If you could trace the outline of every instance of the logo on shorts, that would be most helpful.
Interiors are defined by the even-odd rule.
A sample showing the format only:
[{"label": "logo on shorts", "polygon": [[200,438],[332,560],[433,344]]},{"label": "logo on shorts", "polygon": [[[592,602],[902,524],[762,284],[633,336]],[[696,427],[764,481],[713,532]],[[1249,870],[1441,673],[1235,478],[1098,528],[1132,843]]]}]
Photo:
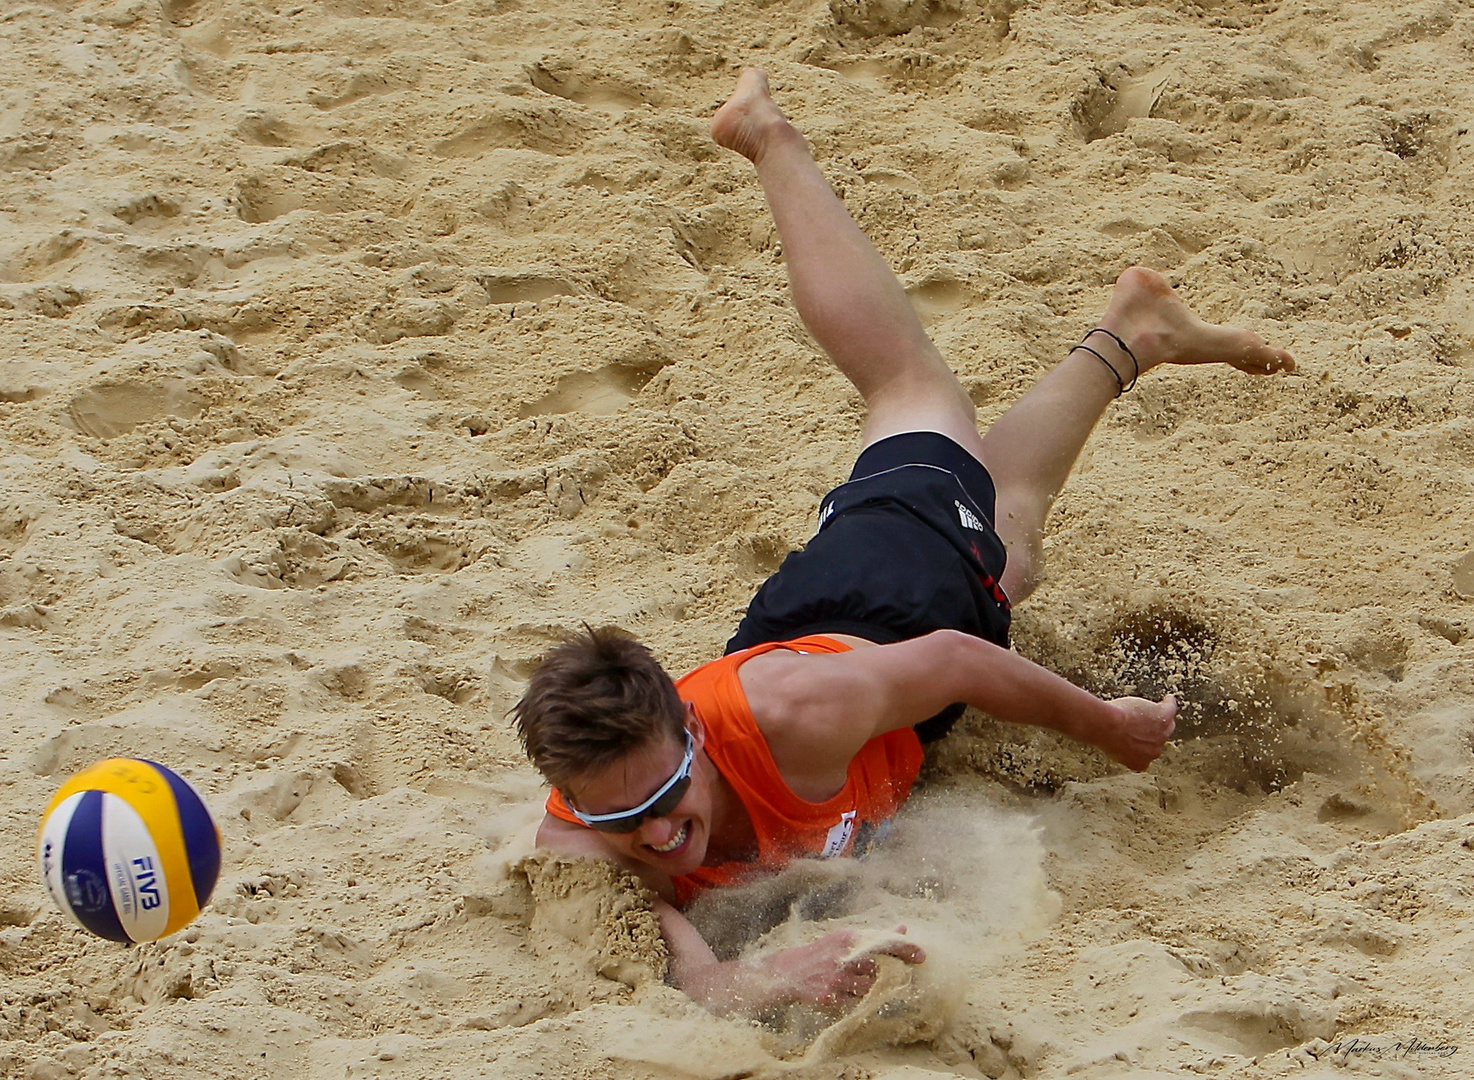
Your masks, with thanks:
[{"label": "logo on shorts", "polygon": [[986,532],[987,528],[980,518],[968,507],[960,501],[954,500],[954,504],[958,512],[961,525],[965,528],[980,532]]},{"label": "logo on shorts", "polygon": [[827,521],[832,517],[835,511],[834,503],[830,502],[825,504],[821,507],[818,522],[818,528],[822,529]]}]

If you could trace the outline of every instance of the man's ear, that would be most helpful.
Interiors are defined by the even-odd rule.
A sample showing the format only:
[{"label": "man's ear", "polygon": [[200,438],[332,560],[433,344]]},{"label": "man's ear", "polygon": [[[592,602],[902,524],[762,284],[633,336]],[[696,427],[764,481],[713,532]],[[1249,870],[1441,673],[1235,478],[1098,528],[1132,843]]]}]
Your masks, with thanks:
[{"label": "man's ear", "polygon": [[705,734],[705,729],[696,712],[694,704],[685,702],[685,726],[692,736],[695,746],[698,750],[704,746]]}]

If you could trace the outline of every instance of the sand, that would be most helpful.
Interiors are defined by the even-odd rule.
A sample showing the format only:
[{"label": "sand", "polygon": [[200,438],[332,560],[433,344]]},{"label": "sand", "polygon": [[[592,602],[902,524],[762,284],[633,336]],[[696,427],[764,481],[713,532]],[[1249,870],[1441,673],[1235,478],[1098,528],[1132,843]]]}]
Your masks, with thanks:
[{"label": "sand", "polygon": [[[0,759],[0,1073],[7,1077],[804,1078],[1468,1076],[1474,1049],[1474,581],[1473,16],[1457,3],[1038,0],[676,0],[615,5],[579,0],[346,0],[289,6],[251,0],[12,3],[0,25],[0,626],[7,733]],[[638,889],[599,868],[526,861],[541,791],[504,718],[540,652],[584,619],[635,631],[677,672],[716,655],[757,583],[811,530],[819,496],[849,468],[860,423],[855,394],[814,349],[787,300],[780,249],[749,165],[708,142],[705,122],[746,64],[761,64],[853,212],[898,272],[986,419],[996,416],[1089,326],[1121,268],[1155,264],[1206,317],[1244,323],[1297,353],[1295,376],[1260,380],[1224,369],[1158,371],[1112,407],[1051,520],[1048,583],[1016,616],[1016,647],[1099,692],[1180,693],[1180,736],[1147,775],[1126,775],[1088,751],[970,717],[932,759],[904,848],[867,867],[812,867],[705,916],[714,928],[754,922],[724,947],[756,950],[842,925],[882,936],[904,917],[934,962],[886,977],[856,1016],[717,1020],[659,981],[665,956]],[[191,928],[159,944],[128,948],[88,937],[49,906],[33,863],[38,811],[67,774],[114,753],[164,761],[206,793],[226,838],[216,899]]]}]

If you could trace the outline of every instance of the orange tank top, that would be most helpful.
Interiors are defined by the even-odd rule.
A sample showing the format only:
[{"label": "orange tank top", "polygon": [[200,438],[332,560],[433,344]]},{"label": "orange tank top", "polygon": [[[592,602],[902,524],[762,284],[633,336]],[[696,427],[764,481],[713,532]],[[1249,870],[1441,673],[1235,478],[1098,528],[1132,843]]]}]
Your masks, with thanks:
[{"label": "orange tank top", "polygon": [[[841,653],[851,647],[820,634],[781,642],[765,643],[727,656],[697,668],[675,683],[681,700],[692,703],[706,730],[705,752],[737,794],[751,820],[758,847],[756,860],[699,867],[695,872],[673,879],[681,906],[710,887],[732,884],[751,872],[776,870],[794,858],[822,858],[863,853],[889,829],[889,821],[908,795],[922,764],[922,746],[910,727],[891,732],[868,741],[850,762],[845,786],[821,804],[807,801],[793,793],[781,776],[767,744],[754,719],[738,678],[738,669],[748,659],[779,648],[808,653]],[[556,788],[547,799],[547,811],[564,820],[578,822]]]}]

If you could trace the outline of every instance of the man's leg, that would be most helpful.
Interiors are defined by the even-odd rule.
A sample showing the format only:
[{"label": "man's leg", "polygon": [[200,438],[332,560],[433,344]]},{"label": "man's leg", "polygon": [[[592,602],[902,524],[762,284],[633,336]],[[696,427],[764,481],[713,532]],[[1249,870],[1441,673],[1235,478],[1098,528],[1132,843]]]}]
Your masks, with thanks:
[{"label": "man's leg", "polygon": [[814,338],[863,396],[867,407],[864,446],[901,431],[925,429],[941,431],[978,456],[982,446],[972,403],[925,332],[899,281],[847,212],[819,170],[802,135],[785,118],[769,95],[765,74],[751,68],[743,73],[736,92],[712,120],[712,136],[720,145],[739,152],[755,164],[780,235],[796,307]]},{"label": "man's leg", "polygon": [[[1009,560],[1001,585],[1013,601],[1023,600],[1037,586],[1043,575],[1042,535],[1045,519],[1094,426],[1121,386],[1107,364],[1126,382],[1160,364],[1226,363],[1253,375],[1294,370],[1290,353],[1269,346],[1252,331],[1204,323],[1186,307],[1160,273],[1134,266],[1121,274],[1106,310],[1095,325],[1113,333],[1088,333],[1085,343],[1099,355],[1073,350],[1000,417],[983,438],[981,456],[998,490],[995,528],[1007,547]],[[1116,336],[1128,344],[1130,355],[1117,344]]]},{"label": "man's leg", "polygon": [[972,402],[925,333],[900,284],[825,181],[801,136],[771,100],[763,72],[744,71],[736,92],[712,120],[713,139],[754,161],[782,240],[795,303],[810,332],[864,397],[869,412],[862,440],[866,446],[899,431],[939,430],[985,463],[997,489],[995,526],[1010,555],[1001,585],[1015,603],[1031,593],[1042,576],[1042,531],[1047,514],[1096,422],[1120,388],[1116,373],[1125,381],[1162,363],[1224,362],[1259,375],[1294,368],[1289,353],[1269,347],[1253,332],[1205,324],[1190,312],[1160,275],[1140,267],[1124,272],[1098,325],[1112,331],[1129,345],[1134,361],[1108,334],[1090,334],[1088,344],[1105,359],[1073,351],[1003,415],[984,438],[978,432]]}]

